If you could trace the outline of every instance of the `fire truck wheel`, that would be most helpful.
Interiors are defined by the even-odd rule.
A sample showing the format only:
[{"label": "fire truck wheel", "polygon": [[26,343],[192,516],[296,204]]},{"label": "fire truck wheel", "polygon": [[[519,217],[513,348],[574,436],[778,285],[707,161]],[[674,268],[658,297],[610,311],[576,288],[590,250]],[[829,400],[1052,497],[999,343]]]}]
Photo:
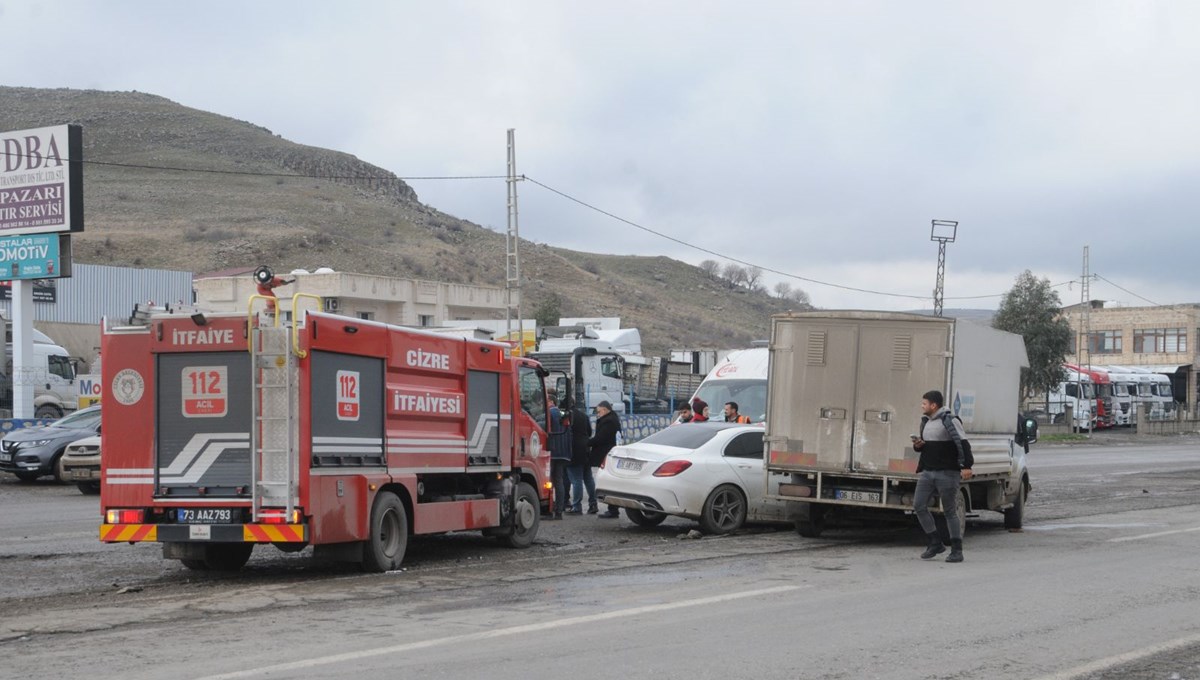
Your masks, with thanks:
[{"label": "fire truck wheel", "polygon": [[408,540],[407,515],[402,501],[393,493],[385,491],[379,493],[372,508],[370,523],[371,534],[364,547],[362,565],[364,571],[379,573],[398,569],[404,557]]},{"label": "fire truck wheel", "polygon": [[513,525],[509,534],[498,537],[502,542],[510,547],[517,548],[527,548],[534,542],[540,523],[540,503],[536,492],[532,486],[525,482],[520,482],[516,491],[516,500],[513,512]]}]

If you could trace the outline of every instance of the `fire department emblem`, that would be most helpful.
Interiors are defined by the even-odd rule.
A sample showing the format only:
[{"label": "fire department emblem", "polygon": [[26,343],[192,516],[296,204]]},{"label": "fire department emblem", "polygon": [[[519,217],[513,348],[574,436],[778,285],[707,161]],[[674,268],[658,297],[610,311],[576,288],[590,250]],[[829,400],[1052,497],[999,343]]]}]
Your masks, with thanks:
[{"label": "fire department emblem", "polygon": [[124,369],[117,373],[112,382],[111,389],[114,398],[123,405],[130,406],[136,404],[143,396],[145,389],[144,378],[134,369]]}]

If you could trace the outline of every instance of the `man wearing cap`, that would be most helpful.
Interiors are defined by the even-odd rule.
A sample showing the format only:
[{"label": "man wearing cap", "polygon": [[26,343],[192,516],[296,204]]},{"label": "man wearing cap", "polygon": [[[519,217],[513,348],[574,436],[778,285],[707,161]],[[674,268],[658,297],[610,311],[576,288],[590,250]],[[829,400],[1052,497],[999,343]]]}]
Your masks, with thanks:
[{"label": "man wearing cap", "polygon": [[[595,427],[595,433],[589,441],[590,462],[593,467],[600,467],[604,463],[608,453],[616,444],[616,437],[621,428],[620,420],[609,401],[600,401],[596,408],[597,416]],[[607,511],[598,515],[602,518],[616,518],[619,514],[616,506],[607,505]]]}]

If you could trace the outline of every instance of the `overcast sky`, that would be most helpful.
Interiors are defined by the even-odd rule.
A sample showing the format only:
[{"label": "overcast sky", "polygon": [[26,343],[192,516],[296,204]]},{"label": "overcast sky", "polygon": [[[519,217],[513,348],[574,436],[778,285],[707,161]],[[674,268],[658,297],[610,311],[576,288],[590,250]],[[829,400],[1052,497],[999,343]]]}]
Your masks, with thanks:
[{"label": "overcast sky", "polygon": [[[402,176],[505,174],[505,129],[516,128],[518,172],[640,225],[765,268],[847,286],[918,296],[922,299],[868,295],[769,274],[768,284],[790,279],[824,308],[931,309],[937,248],[929,239],[930,219],[959,220],[958,241],[948,246],[945,306],[994,307],[999,298],[952,299],[1005,292],[1024,268],[1058,283],[1081,277],[1083,246],[1090,245],[1092,270],[1131,293],[1099,280],[1092,296],[1133,305],[1200,301],[1195,285],[1200,244],[1200,3],[1170,2],[622,2],[310,2],[0,1],[3,85],[148,91],[189,106],[260,124],[295,142],[345,151]],[[605,217],[527,182],[519,186],[521,236],[538,242],[593,252],[666,255],[694,263],[713,257]],[[506,216],[503,180],[413,181],[423,203],[503,232]],[[1057,288],[1066,304],[1080,300],[1077,284]]]}]

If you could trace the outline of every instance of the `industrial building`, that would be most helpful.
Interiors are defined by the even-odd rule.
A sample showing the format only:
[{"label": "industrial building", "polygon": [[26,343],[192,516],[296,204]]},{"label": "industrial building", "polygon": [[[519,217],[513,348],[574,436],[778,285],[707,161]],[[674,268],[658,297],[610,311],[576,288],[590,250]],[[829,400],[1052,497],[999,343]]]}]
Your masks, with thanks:
[{"label": "industrial building", "polygon": [[1081,304],[1063,308],[1077,340],[1072,354],[1067,357],[1069,362],[1096,365],[1137,366],[1168,375],[1171,379],[1174,397],[1184,411],[1195,416],[1200,390],[1197,379],[1200,354],[1200,303],[1138,307],[1106,307],[1104,301],[1094,300],[1086,308]]}]

